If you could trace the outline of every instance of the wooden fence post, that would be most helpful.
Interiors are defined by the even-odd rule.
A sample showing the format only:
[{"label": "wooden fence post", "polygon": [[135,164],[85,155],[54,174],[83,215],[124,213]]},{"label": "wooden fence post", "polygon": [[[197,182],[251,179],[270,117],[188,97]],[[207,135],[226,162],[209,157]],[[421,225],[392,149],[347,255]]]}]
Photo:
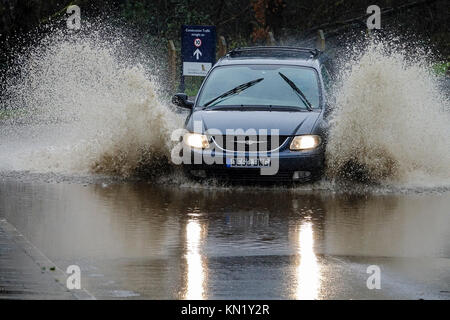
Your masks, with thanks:
[{"label": "wooden fence post", "polygon": [[227,51],[227,46],[225,38],[223,36],[219,36],[219,45],[218,58],[220,58],[226,55]]},{"label": "wooden fence post", "polygon": [[318,50],[324,51],[326,47],[325,38],[324,33],[322,29],[319,29],[317,33],[317,42],[316,46]]},{"label": "wooden fence post", "polygon": [[272,32],[268,32],[266,40],[266,45],[271,46],[277,45],[276,44],[276,42],[274,36]]},{"label": "wooden fence post", "polygon": [[169,86],[171,91],[175,88],[176,76],[176,70],[177,62],[176,51],[174,43],[171,39],[168,42],[168,56]]}]

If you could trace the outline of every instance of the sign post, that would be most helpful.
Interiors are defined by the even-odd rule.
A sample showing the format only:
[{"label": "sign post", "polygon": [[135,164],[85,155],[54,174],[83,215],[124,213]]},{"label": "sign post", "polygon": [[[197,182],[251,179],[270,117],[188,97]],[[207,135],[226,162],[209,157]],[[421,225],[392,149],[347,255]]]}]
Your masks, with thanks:
[{"label": "sign post", "polygon": [[191,26],[183,25],[181,31],[181,46],[182,44],[181,53],[181,62],[182,60],[180,91],[184,92],[185,88],[184,81],[184,76],[205,76],[215,62],[216,48],[216,30],[215,26]]}]

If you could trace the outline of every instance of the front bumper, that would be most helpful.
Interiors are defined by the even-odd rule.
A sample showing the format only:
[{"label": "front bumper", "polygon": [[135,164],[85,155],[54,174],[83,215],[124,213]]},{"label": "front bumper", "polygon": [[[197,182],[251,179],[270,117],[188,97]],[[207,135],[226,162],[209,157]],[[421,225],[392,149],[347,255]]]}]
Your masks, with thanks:
[{"label": "front bumper", "polygon": [[[213,178],[221,180],[244,181],[250,182],[253,181],[294,182],[295,181],[304,182],[319,179],[323,173],[325,164],[324,147],[322,146],[312,151],[297,152],[289,150],[279,151],[276,156],[278,159],[278,169],[275,174],[261,174],[261,168],[236,168],[227,166],[226,158],[235,157],[249,158],[251,156],[258,158],[259,154],[241,153],[219,153],[215,152],[213,155],[218,161],[208,165],[203,159],[207,156],[212,156],[208,150],[200,150],[190,149],[191,159],[190,163],[183,164],[184,169],[187,174],[199,178]],[[273,160],[273,155],[270,153],[262,157],[269,157]],[[203,160],[199,164],[199,159]]]}]

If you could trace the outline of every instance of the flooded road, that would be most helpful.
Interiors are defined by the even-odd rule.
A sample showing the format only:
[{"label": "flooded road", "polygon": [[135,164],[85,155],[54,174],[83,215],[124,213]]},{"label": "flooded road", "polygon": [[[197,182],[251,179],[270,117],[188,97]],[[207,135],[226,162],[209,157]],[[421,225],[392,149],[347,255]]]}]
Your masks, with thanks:
[{"label": "flooded road", "polygon": [[[179,140],[175,134],[182,129],[187,115],[173,105],[157,50],[150,56],[132,53],[142,51],[142,43],[100,22],[68,37],[65,31],[52,31],[11,57],[11,72],[5,75],[5,84],[0,92],[0,165],[0,298],[21,298],[22,274],[31,282],[24,292],[34,298],[44,292],[49,299],[57,294],[52,285],[40,290],[41,267],[46,266],[45,274],[52,280],[48,271],[52,264],[62,273],[71,265],[80,266],[82,287],[96,298],[159,299],[431,299],[450,299],[450,101],[437,76],[430,72],[435,56],[414,43],[398,44],[398,39],[368,39],[367,45],[355,43],[344,46],[336,81],[327,99],[331,106],[326,151],[327,168],[326,181],[310,186],[291,188],[222,187],[196,184],[170,175],[178,169],[172,156]],[[368,289],[369,271],[380,269],[381,289]],[[378,186],[358,188],[357,181],[370,181]],[[150,175],[153,183],[133,181]],[[351,187],[343,189],[333,184],[342,181]],[[43,264],[36,264],[29,258],[38,257]],[[23,245],[27,247],[19,255],[13,255]]]},{"label": "flooded road", "polygon": [[[449,191],[416,193],[352,194],[326,190],[313,191],[284,188],[260,188],[248,187],[224,188],[164,186],[140,182],[99,182],[95,183],[27,181],[3,178],[0,183],[0,219],[6,219],[38,249],[63,271],[70,265],[80,265],[82,286],[97,298],[186,299],[406,299],[450,299],[450,195]],[[366,270],[373,264],[381,269],[381,289],[368,290],[366,283],[370,275]]]}]

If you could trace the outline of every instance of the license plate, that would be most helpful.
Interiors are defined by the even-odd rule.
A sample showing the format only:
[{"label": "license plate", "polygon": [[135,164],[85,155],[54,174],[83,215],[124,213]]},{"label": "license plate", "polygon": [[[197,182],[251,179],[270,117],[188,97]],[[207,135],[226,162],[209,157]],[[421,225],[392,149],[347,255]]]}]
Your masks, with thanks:
[{"label": "license plate", "polygon": [[271,162],[269,158],[227,158],[226,161],[226,166],[229,167],[252,168],[270,167]]}]

